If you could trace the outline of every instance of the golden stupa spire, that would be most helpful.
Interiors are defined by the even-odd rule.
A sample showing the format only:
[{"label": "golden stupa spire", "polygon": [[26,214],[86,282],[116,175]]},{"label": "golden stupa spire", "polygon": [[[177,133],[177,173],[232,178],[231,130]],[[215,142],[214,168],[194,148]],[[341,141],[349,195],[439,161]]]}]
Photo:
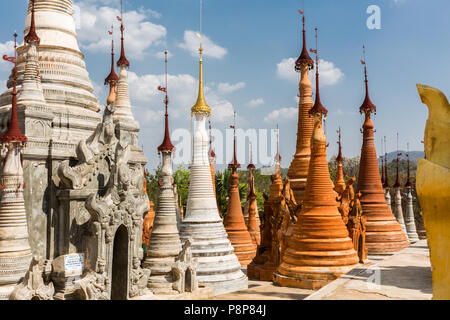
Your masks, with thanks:
[{"label": "golden stupa spire", "polygon": [[200,33],[197,33],[198,38],[199,36],[200,42],[199,53],[200,57],[199,62],[199,88],[197,101],[195,105],[191,109],[191,117],[196,113],[204,113],[210,116],[211,112],[211,108],[207,104],[204,96],[203,81],[203,60],[202,55],[203,57],[202,36],[202,0],[200,0]]}]

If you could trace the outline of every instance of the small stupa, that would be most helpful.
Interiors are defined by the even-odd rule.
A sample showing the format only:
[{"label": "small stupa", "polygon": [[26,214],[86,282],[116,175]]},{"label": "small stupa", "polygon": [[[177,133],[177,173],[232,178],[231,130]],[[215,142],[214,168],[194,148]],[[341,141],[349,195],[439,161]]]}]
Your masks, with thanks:
[{"label": "small stupa", "polygon": [[[15,285],[24,277],[29,268],[32,256],[29,240],[29,234],[23,192],[25,187],[22,157],[23,149],[28,140],[19,128],[17,110],[17,43],[16,45],[17,34],[14,34],[15,42],[15,54],[14,58],[2,57],[6,60],[14,63],[14,67],[12,72],[13,80],[12,100],[11,117],[8,129],[4,135],[0,137],[2,158],[4,157],[2,168],[1,183],[0,222],[0,300],[7,300],[14,289]],[[38,38],[29,41],[38,42]]]},{"label": "small stupa", "polygon": [[309,163],[311,155],[311,137],[314,126],[314,118],[309,116],[309,112],[313,105],[312,92],[312,85],[309,76],[309,71],[314,68],[314,62],[311,58],[308,52],[306,43],[305,16],[301,10],[303,28],[302,33],[303,44],[301,53],[295,64],[295,70],[301,74],[299,85],[299,106],[297,135],[296,152],[288,171],[288,176],[290,180],[292,189],[296,200],[299,204],[303,200],[306,187],[306,182],[308,173]]},{"label": "small stupa", "polygon": [[386,202],[389,208],[391,208],[391,197],[390,193],[391,185],[389,184],[388,169],[388,158],[386,146],[386,135],[384,138],[385,151],[384,162],[384,179],[383,188],[385,191],[385,196]]},{"label": "small stupa", "polygon": [[248,186],[249,190],[247,198],[248,208],[248,222],[247,226],[253,243],[258,247],[261,242],[261,238],[260,221],[259,214],[257,208],[257,196],[255,190],[255,182],[254,171],[256,167],[253,163],[252,150],[251,143],[250,145],[250,162],[247,168],[249,172],[249,184]]},{"label": "small stupa", "polygon": [[323,127],[323,118],[328,112],[321,102],[319,88],[319,62],[317,44],[317,27],[316,30],[316,50],[312,50],[316,55],[316,101],[309,114],[314,117],[314,129],[311,140],[312,147],[305,196],[300,214],[292,236],[287,241],[287,246],[281,259],[281,263],[277,271],[274,275],[274,283],[280,286],[310,289],[318,289],[339,277],[358,265],[359,259],[339,211],[326,157],[327,142]]},{"label": "small stupa", "polygon": [[[393,187],[395,191],[395,195],[394,212],[396,218],[402,229],[406,236],[406,234],[407,234],[404,220],[402,204],[402,196],[401,192],[402,186],[400,182],[399,173],[399,163],[400,159],[398,158],[403,154],[398,151],[398,146],[397,148],[396,169],[396,181]],[[397,134],[397,147],[398,145],[398,132]]]},{"label": "small stupa", "polygon": [[406,208],[404,216],[405,225],[409,241],[412,243],[419,241],[419,238],[415,222],[415,218],[413,205],[413,201],[412,190],[415,187],[411,181],[410,165],[409,146],[409,142],[407,147],[408,151],[406,155],[407,157],[408,166],[407,177],[407,181],[404,187],[405,187],[407,191],[406,204]]},{"label": "small stupa", "polygon": [[344,161],[342,153],[341,129],[339,126],[339,130],[337,131],[338,135],[338,140],[339,152],[337,157],[336,158],[337,169],[336,180],[334,190],[339,194],[341,194],[346,188],[345,175],[343,167],[343,161]]},{"label": "small stupa", "polygon": [[391,210],[386,201],[380,176],[376,151],[374,141],[374,125],[371,118],[373,113],[376,112],[376,107],[372,102],[369,96],[366,61],[364,53],[364,60],[361,61],[364,66],[366,96],[364,101],[360,108],[360,113],[364,113],[365,119],[363,126],[363,143],[361,151],[361,155],[358,182],[358,191],[361,192],[361,204],[363,213],[367,219],[366,244],[368,250],[368,254],[390,254],[402,250],[410,245],[400,225],[396,220]]},{"label": "small stupa", "polygon": [[158,207],[156,211],[153,228],[150,238],[147,256],[143,264],[143,268],[151,270],[151,274],[148,280],[148,288],[155,294],[173,294],[176,292],[173,287],[175,280],[173,277],[172,268],[182,248],[182,244],[179,235],[177,223],[177,217],[173,185],[173,174],[172,153],[175,148],[172,143],[170,137],[168,108],[169,100],[168,96],[167,67],[167,51],[165,51],[165,87],[159,87],[158,89],[165,93],[165,128],[164,139],[158,150],[162,157],[162,165],[159,176],[161,182],[158,200]]},{"label": "small stupa", "polygon": [[237,159],[236,148],[236,123],[231,127],[234,131],[234,138],[233,157],[232,161],[229,165],[229,169],[232,169],[230,180],[230,187],[227,213],[224,220],[224,227],[228,234],[228,237],[242,266],[245,266],[249,264],[255,256],[256,252],[256,247],[251,238],[244,220],[239,193],[239,177],[237,171],[241,166]]}]

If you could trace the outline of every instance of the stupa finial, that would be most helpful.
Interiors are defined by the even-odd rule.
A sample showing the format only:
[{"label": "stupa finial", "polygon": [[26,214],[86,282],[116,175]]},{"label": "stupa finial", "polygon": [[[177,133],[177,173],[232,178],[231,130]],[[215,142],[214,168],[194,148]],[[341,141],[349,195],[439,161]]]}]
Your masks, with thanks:
[{"label": "stupa finial", "polygon": [[164,105],[165,103],[165,131],[163,143],[158,147],[158,152],[172,152],[175,148],[172,143],[170,137],[169,125],[168,114],[168,106],[169,102],[168,93],[168,71],[167,67],[168,63],[168,57],[167,59],[168,52],[169,51],[165,50],[165,87],[158,86],[158,90],[164,92],[165,94]]},{"label": "stupa finial", "polygon": [[203,38],[202,31],[202,0],[200,0],[200,32],[196,34],[200,40],[199,53],[200,58],[199,59],[199,85],[198,96],[196,104],[191,108],[191,117],[196,113],[205,113],[209,117],[211,113],[211,108],[207,104],[204,96],[203,79],[203,57],[202,36]]},{"label": "stupa finial", "polygon": [[386,189],[390,189],[391,187],[389,183],[388,172],[388,162],[387,145],[387,139],[385,135],[384,137],[385,155],[385,160],[384,158],[385,164],[385,182],[383,186]]},{"label": "stupa finial", "polygon": [[12,102],[11,113],[11,117],[7,132],[0,138],[0,143],[15,142],[25,143],[29,140],[27,138],[21,131],[18,124],[17,105],[17,35],[16,31],[14,34],[14,57],[9,57],[6,55],[2,56],[4,60],[13,63],[14,65],[12,73],[13,79]]},{"label": "stupa finial", "polygon": [[304,11],[304,3],[303,6],[303,10],[298,10],[299,12],[302,17],[302,22],[303,26],[302,35],[303,39],[302,50],[300,55],[295,64],[295,69],[297,72],[301,72],[301,66],[305,64],[309,66],[310,70],[314,68],[314,62],[311,58],[308,52],[306,42],[305,18]]},{"label": "stupa finial", "polygon": [[125,55],[124,40],[124,31],[123,12],[123,0],[121,0],[121,17],[117,16],[117,19],[121,24],[120,28],[121,32],[121,54],[120,58],[117,62],[117,66],[119,67],[123,66],[128,67],[130,66],[130,62],[127,59]]},{"label": "stupa finial", "polygon": [[338,155],[336,159],[337,162],[343,162],[342,149],[341,131],[341,128],[340,126],[338,131],[337,129],[338,137],[338,141],[339,151]]},{"label": "stupa finial", "polygon": [[28,33],[24,38],[24,40],[26,43],[35,42],[38,44],[40,43],[40,39],[37,34],[36,32],[35,23],[35,0],[31,0],[31,19],[30,28]]},{"label": "stupa finial", "polygon": [[396,167],[396,181],[394,185],[394,188],[401,188],[400,180],[399,175],[399,157],[403,154],[399,152],[399,133],[397,133],[397,150]]},{"label": "stupa finial", "polygon": [[363,60],[361,60],[362,65],[364,66],[365,86],[366,94],[365,99],[363,103],[360,108],[360,113],[366,112],[373,113],[371,112],[376,112],[376,107],[372,102],[369,95],[368,82],[367,70],[366,59],[366,54],[365,47],[363,44]]},{"label": "stupa finial", "polygon": [[318,43],[318,29],[316,26],[315,31],[316,45],[316,49],[310,49],[310,51],[316,55],[316,97],[314,106],[313,106],[309,112],[310,115],[319,114],[323,114],[321,115],[326,116],[328,114],[328,110],[323,106],[320,99],[319,70],[319,64]]},{"label": "stupa finial", "polygon": [[108,34],[111,35],[111,68],[110,73],[106,79],[104,84],[107,85],[108,85],[109,83],[110,87],[114,87],[117,83],[119,79],[115,71],[114,62],[114,40],[113,35],[114,31],[114,27],[112,24],[111,29],[111,31],[108,31]]},{"label": "stupa finial", "polygon": [[236,148],[236,112],[234,112],[234,124],[230,126],[234,131],[234,135],[233,133],[234,138],[233,155],[233,159],[231,163],[229,164],[229,168],[236,172],[237,168],[240,168],[241,166],[237,159]]},{"label": "stupa finial", "polygon": [[413,188],[414,186],[412,182],[411,183],[410,166],[410,145],[411,144],[407,143],[407,154],[406,154],[408,166],[407,173],[407,181],[405,185],[405,188]]}]

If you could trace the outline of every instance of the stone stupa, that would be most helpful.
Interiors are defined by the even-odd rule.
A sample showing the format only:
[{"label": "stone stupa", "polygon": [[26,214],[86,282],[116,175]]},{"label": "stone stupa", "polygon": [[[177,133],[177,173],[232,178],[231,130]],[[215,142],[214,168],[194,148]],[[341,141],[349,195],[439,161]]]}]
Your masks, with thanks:
[{"label": "stone stupa", "polygon": [[[11,120],[8,127],[8,131],[0,137],[1,149],[1,156],[3,161],[1,179],[0,226],[0,300],[8,300],[17,283],[24,277],[29,268],[32,257],[31,248],[29,242],[29,233],[23,193],[25,187],[24,178],[22,156],[23,149],[28,139],[21,131],[18,124],[17,107],[17,96],[16,81],[17,77],[16,68],[16,57],[9,60],[15,64],[12,72],[13,80],[12,97]],[[30,32],[27,41],[31,46],[35,46],[39,42],[39,38]]]},{"label": "stone stupa", "polygon": [[204,98],[203,81],[203,61],[202,57],[203,49],[200,44],[200,51],[199,90],[197,102],[191,109],[192,115],[195,119],[195,128],[193,140],[193,155],[190,167],[190,179],[189,192],[186,210],[181,228],[180,234],[182,241],[192,238],[192,252],[198,263],[197,276],[198,282],[214,288],[214,295],[217,295],[248,289],[248,279],[242,271],[240,263],[228,238],[218,211],[216,199],[214,192],[208,153],[208,135],[206,129],[206,118],[212,113]]},{"label": "stone stupa", "polygon": [[397,221],[392,213],[391,209],[387,204],[380,176],[376,151],[374,141],[374,125],[371,118],[373,113],[376,112],[376,107],[372,102],[369,96],[366,62],[362,61],[364,65],[365,83],[366,96],[364,101],[360,108],[360,113],[364,113],[365,119],[363,126],[363,143],[361,151],[361,156],[357,189],[362,194],[361,199],[361,203],[364,216],[367,218],[366,243],[368,254],[391,254],[399,251],[409,246],[409,243],[400,225]]},{"label": "stone stupa", "polygon": [[287,246],[281,259],[281,263],[274,275],[274,283],[280,286],[301,288],[316,290],[341,276],[358,265],[359,260],[339,211],[333,186],[330,176],[326,154],[327,142],[323,127],[323,118],[328,112],[321,103],[319,89],[319,65],[318,52],[316,46],[316,101],[309,114],[314,117],[314,128],[311,140],[312,147],[305,195],[302,208],[292,236],[287,239]]},{"label": "stone stupa", "polygon": [[[407,234],[406,229],[403,212],[402,203],[402,193],[401,195],[402,186],[400,182],[399,171],[399,157],[403,154],[398,152],[398,150],[397,149],[396,168],[396,181],[393,187],[395,191],[394,214],[404,233]],[[398,139],[398,133],[397,135],[397,141]]]},{"label": "stone stupa", "polygon": [[148,282],[148,288],[155,294],[172,294],[176,293],[173,287],[174,282],[172,268],[182,248],[182,244],[179,235],[177,223],[177,218],[176,205],[173,186],[173,174],[172,153],[175,148],[172,143],[170,138],[168,108],[169,101],[167,91],[167,50],[165,54],[166,74],[166,84],[164,88],[158,87],[161,91],[165,92],[165,128],[164,139],[162,143],[158,148],[158,152],[162,155],[162,165],[159,176],[161,183],[158,198],[158,205],[154,221],[153,229],[150,237],[149,246],[145,260],[143,264],[144,269],[150,269],[151,273]]},{"label": "stone stupa", "polygon": [[415,222],[415,219],[413,203],[412,189],[415,187],[411,180],[410,166],[409,147],[408,143],[407,163],[408,161],[407,181],[404,186],[407,191],[406,204],[406,208],[404,216],[405,225],[407,233],[408,238],[411,244],[419,241],[419,238]]},{"label": "stone stupa", "polygon": [[288,176],[290,180],[292,189],[296,200],[299,204],[303,200],[305,191],[311,153],[311,137],[314,126],[314,119],[308,114],[313,105],[312,92],[312,87],[308,72],[314,68],[314,62],[309,55],[306,44],[305,17],[302,17],[303,27],[303,47],[300,55],[295,64],[295,70],[301,73],[301,78],[299,84],[299,106],[296,151],[294,158],[288,170]]}]

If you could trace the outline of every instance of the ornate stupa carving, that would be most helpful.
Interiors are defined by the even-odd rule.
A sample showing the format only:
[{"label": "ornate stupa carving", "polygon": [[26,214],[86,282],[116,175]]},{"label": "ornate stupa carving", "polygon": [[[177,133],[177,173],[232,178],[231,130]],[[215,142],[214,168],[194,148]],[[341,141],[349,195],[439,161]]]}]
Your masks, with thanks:
[{"label": "ornate stupa carving", "polygon": [[261,226],[259,215],[257,208],[257,196],[255,190],[255,184],[254,171],[256,168],[252,161],[252,157],[251,156],[249,165],[246,167],[249,172],[249,186],[248,184],[249,189],[247,197],[247,201],[246,204],[248,208],[248,221],[247,225],[249,233],[253,243],[258,247],[261,242],[261,235],[260,224]]},{"label": "ornate stupa carving", "polygon": [[193,156],[190,168],[190,181],[187,205],[180,233],[182,241],[192,238],[192,252],[194,257],[198,259],[197,278],[198,282],[214,288],[214,295],[218,295],[248,288],[248,279],[242,271],[239,261],[229,240],[218,211],[216,199],[214,192],[208,153],[208,135],[206,129],[206,119],[211,113],[211,109],[205,101],[203,87],[203,61],[202,57],[203,49],[200,44],[199,90],[197,102],[191,109],[191,114],[195,119],[194,123],[195,127],[193,142]]},{"label": "ornate stupa carving", "polygon": [[230,186],[228,201],[227,213],[224,220],[224,227],[228,234],[228,237],[242,266],[248,265],[254,257],[256,253],[256,246],[251,239],[250,234],[244,220],[239,193],[239,177],[237,171],[241,166],[237,159],[236,150],[236,125],[230,127],[234,129],[234,144],[233,159],[228,168],[231,169]]},{"label": "ornate stupa carving", "polygon": [[148,280],[148,287],[154,294],[173,294],[175,291],[173,287],[176,280],[172,271],[172,267],[182,248],[177,223],[177,218],[176,205],[173,187],[173,174],[172,153],[175,148],[170,140],[168,105],[169,101],[167,91],[168,91],[167,74],[167,50],[165,59],[166,67],[166,83],[164,88],[158,87],[161,91],[165,92],[165,126],[164,139],[158,150],[162,157],[162,164],[159,176],[161,183],[158,198],[158,206],[150,239],[149,248],[143,266],[146,269],[151,270],[151,275]]},{"label": "ornate stupa carving", "polygon": [[281,263],[277,271],[274,275],[274,281],[277,285],[292,287],[314,289],[320,288],[349,271],[357,265],[359,260],[355,251],[347,229],[338,210],[338,206],[329,171],[326,155],[327,142],[323,127],[323,118],[328,112],[321,103],[319,89],[318,55],[316,50],[316,98],[314,105],[309,114],[314,117],[314,129],[311,140],[312,147],[305,196],[292,237],[287,239],[287,246],[281,258]]},{"label": "ornate stupa carving", "polygon": [[[399,158],[402,154],[397,151],[396,166],[396,181],[393,187],[395,191],[394,213],[394,214],[404,233],[407,234],[406,229],[403,213],[402,200],[402,196],[401,192],[402,190],[402,186],[400,182],[399,173]],[[398,133],[397,135],[397,140],[398,138]]]},{"label": "ornate stupa carving", "polygon": [[126,57],[125,53],[124,34],[125,29],[124,24],[122,10],[122,0],[121,1],[121,17],[117,17],[121,24],[120,28],[121,34],[121,53],[117,65],[119,68],[119,78],[117,83],[116,96],[116,100],[115,104],[117,109],[114,116],[114,122],[118,125],[120,132],[120,140],[136,146],[139,132],[139,123],[134,118],[132,111],[129,93],[128,74],[127,70],[130,66],[130,63]]},{"label": "ornate stupa carving", "polygon": [[7,132],[0,137],[1,147],[1,158],[2,162],[1,171],[1,191],[0,214],[0,300],[7,300],[14,289],[15,285],[23,278],[28,270],[32,257],[31,248],[29,242],[29,234],[23,192],[25,187],[22,157],[23,149],[28,139],[19,128],[17,112],[17,94],[16,81],[17,77],[16,60],[16,56],[9,61],[14,62],[13,77],[11,120],[9,124]]},{"label": "ornate stupa carving", "polygon": [[305,17],[302,17],[303,27],[303,45],[301,53],[296,62],[295,70],[301,73],[301,78],[299,84],[299,92],[300,92],[297,136],[296,151],[294,158],[289,168],[288,175],[291,182],[291,186],[297,202],[301,202],[304,198],[310,158],[311,154],[311,146],[310,142],[314,124],[314,118],[309,116],[309,112],[313,105],[312,92],[312,87],[308,72],[314,68],[314,62],[309,55],[306,44]]},{"label": "ornate stupa carving", "polygon": [[409,149],[409,145],[408,143],[407,163],[408,161],[407,180],[405,186],[407,194],[406,199],[406,208],[404,217],[407,234],[410,243],[414,243],[420,240],[419,238],[415,222],[415,217],[414,212],[413,201],[412,190],[414,186],[411,180],[410,164]]},{"label": "ornate stupa carving", "polygon": [[410,245],[399,224],[392,213],[391,208],[387,205],[379,172],[378,163],[374,141],[374,125],[371,118],[372,113],[376,112],[376,106],[370,101],[367,76],[367,69],[364,60],[364,64],[366,97],[359,111],[365,115],[365,120],[363,126],[363,143],[362,147],[358,181],[358,191],[362,194],[360,199],[364,215],[367,219],[366,244],[369,254],[388,254],[399,251]]}]

